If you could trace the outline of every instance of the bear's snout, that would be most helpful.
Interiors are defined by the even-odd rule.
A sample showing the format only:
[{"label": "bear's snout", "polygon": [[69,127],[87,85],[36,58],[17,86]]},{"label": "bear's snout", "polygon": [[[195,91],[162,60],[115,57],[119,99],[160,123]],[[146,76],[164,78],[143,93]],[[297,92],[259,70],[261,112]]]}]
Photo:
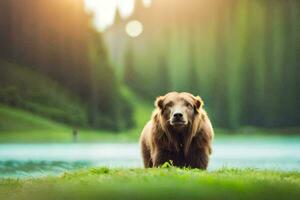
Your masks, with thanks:
[{"label": "bear's snout", "polygon": [[182,120],[183,114],[181,112],[177,112],[173,114],[173,116],[174,120],[178,121]]},{"label": "bear's snout", "polygon": [[184,119],[183,114],[182,112],[175,112],[172,116],[170,122],[171,120],[171,125],[176,125],[183,124],[181,125],[186,124],[186,120]]},{"label": "bear's snout", "polygon": [[171,118],[170,120],[170,124],[173,126],[183,125],[187,125],[187,121],[186,117],[185,117],[183,112],[181,110],[177,110],[174,112],[173,113],[170,118]]}]

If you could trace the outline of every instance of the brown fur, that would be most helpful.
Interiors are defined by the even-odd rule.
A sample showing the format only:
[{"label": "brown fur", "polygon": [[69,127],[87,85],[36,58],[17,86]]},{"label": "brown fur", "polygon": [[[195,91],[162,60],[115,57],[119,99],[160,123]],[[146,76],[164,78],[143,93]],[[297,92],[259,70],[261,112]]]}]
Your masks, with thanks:
[{"label": "brown fur", "polygon": [[[152,115],[151,120],[147,123],[142,132],[140,140],[141,145],[141,149],[144,165],[146,168],[151,167],[158,167],[167,162],[172,161],[173,166],[206,169],[208,165],[209,157],[212,151],[211,144],[214,135],[211,123],[203,107],[203,102],[200,97],[196,97],[188,93],[181,93],[173,92],[161,97],[158,97],[155,103],[156,107]],[[181,101],[193,104],[195,110],[190,112],[186,111],[189,122],[184,128],[177,129],[172,127],[169,122],[168,117],[164,110],[167,102],[177,103]]]}]

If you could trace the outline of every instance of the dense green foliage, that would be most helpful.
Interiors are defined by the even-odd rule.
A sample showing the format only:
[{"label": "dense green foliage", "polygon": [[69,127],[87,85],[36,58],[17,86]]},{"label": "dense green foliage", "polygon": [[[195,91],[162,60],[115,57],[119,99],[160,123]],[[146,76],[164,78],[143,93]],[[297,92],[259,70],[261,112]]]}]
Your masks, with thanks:
[{"label": "dense green foliage", "polygon": [[[243,126],[282,127],[299,126],[300,122],[297,103],[300,97],[299,84],[299,59],[297,54],[300,50],[300,29],[298,23],[300,16],[300,1],[290,0],[247,0],[243,1],[233,0],[200,1],[196,0],[176,0],[172,3],[162,0],[154,0],[149,8],[144,8],[138,0],[134,14],[130,18],[120,22],[106,31],[107,37],[113,36],[122,42],[114,43],[109,41],[113,60],[119,68],[126,67],[129,55],[133,54],[131,70],[135,72],[140,81],[131,87],[141,95],[152,100],[154,96],[161,95],[165,86],[161,81],[163,70],[171,77],[171,86],[166,90],[188,91],[202,96],[214,124],[219,127],[236,128]],[[123,30],[129,20],[140,20],[144,27],[144,32],[137,38],[133,39],[128,37]],[[130,54],[126,53],[128,44],[135,52]],[[119,55],[125,55],[122,60]],[[160,65],[164,62],[164,66]]]},{"label": "dense green foliage", "polygon": [[90,38],[90,60],[92,60],[92,72],[91,97],[89,100],[89,117],[90,123],[93,127],[98,128],[104,128],[116,130],[122,130],[130,128],[134,126],[133,115],[133,108],[131,103],[126,96],[122,94],[121,89],[112,67],[108,61],[107,57],[108,57],[106,49],[101,34],[92,28]]},{"label": "dense green foliage", "polygon": [[[83,0],[71,1],[67,0],[57,1],[46,0],[42,1],[30,0],[22,2],[7,0],[1,0],[0,5],[0,60],[0,101],[5,104],[22,108],[58,121],[80,127],[89,126],[89,127],[116,130],[129,128],[134,125],[132,117],[133,109],[127,99],[121,94],[120,85],[108,60],[107,51],[102,40],[102,36],[91,26],[91,17],[86,13]],[[23,66],[20,70],[16,65]]]},{"label": "dense green foliage", "polygon": [[[5,62],[0,60],[0,102],[7,105],[24,109],[45,117],[58,121],[73,125],[86,126],[87,122],[86,106],[74,95],[73,95],[56,82],[37,72],[32,69]],[[17,126],[19,122],[15,122]]]},{"label": "dense green foliage", "polygon": [[13,179],[4,179],[0,180],[0,197],[8,200],[13,199],[34,199],[127,199],[228,199],[279,199],[298,199],[300,195],[300,174],[296,172],[259,171],[251,169],[246,170],[230,169],[225,169],[209,172],[198,170],[179,169],[175,168],[151,169],[146,170],[142,169],[120,169],[96,168],[85,171],[81,171],[74,173],[66,173],[59,177],[51,177],[36,179],[21,180]]},{"label": "dense green foliage", "polygon": [[[26,143],[67,142],[73,142],[72,131],[74,127],[58,123],[46,117],[44,117],[22,109],[18,109],[14,107],[3,105],[0,102],[0,143],[7,143],[11,142],[16,143]],[[150,115],[153,108],[147,104],[137,96],[129,90],[122,88],[121,91],[124,97],[130,101],[135,107],[135,111],[133,114],[133,119],[135,126],[115,135],[113,131],[105,130],[93,130],[85,128],[78,128],[78,142],[137,142],[141,131],[146,122],[150,119]]]}]

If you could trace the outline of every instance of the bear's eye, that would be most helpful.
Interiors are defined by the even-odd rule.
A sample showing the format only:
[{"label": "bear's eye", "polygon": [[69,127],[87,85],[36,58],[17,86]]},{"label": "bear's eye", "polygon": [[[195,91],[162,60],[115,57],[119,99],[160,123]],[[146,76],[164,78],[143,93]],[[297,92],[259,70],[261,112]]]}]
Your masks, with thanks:
[{"label": "bear's eye", "polygon": [[166,104],[165,107],[166,108],[170,107],[170,104]]},{"label": "bear's eye", "polygon": [[189,103],[186,103],[186,106],[191,109],[194,107]]},{"label": "bear's eye", "polygon": [[162,113],[168,112],[169,111],[171,106],[173,105],[171,101],[170,103],[168,103],[165,105],[164,106],[162,110]]},{"label": "bear's eye", "polygon": [[170,102],[166,104],[165,107],[166,108],[168,108],[172,106],[173,104],[174,103]]}]

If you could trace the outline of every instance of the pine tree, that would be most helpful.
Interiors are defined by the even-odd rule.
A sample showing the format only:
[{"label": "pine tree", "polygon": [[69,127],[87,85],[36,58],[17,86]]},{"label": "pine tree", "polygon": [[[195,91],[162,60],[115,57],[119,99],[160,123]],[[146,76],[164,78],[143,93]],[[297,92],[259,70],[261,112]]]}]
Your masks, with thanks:
[{"label": "pine tree", "polygon": [[161,95],[166,94],[164,93],[170,92],[171,86],[171,81],[170,79],[168,66],[167,59],[165,56],[161,56],[161,58],[159,62],[158,71],[159,76],[158,77],[158,90],[160,94]]},{"label": "pine tree", "polygon": [[[119,129],[120,119],[120,105],[118,100],[120,96],[119,86],[113,69],[108,60],[108,54],[103,41],[101,34],[92,28],[91,32],[92,58],[92,72],[91,70],[92,77],[92,81],[90,99],[90,107],[89,111],[90,121],[93,127],[98,128],[103,128],[117,130]],[[105,115],[102,114],[105,113]]]},{"label": "pine tree", "polygon": [[216,119],[216,124],[221,127],[228,128],[230,127],[229,120],[228,111],[229,107],[228,100],[229,100],[228,95],[228,76],[229,76],[228,72],[228,68],[226,46],[227,39],[226,28],[227,18],[227,10],[222,10],[224,9],[220,6],[216,9],[217,21],[218,19],[216,30],[216,52],[215,59],[216,61],[215,66],[215,70],[213,79],[211,87],[212,87],[212,96],[213,102],[212,102],[215,115]]},{"label": "pine tree", "polygon": [[188,88],[189,92],[195,95],[199,95],[199,78],[197,70],[196,55],[196,44],[192,41],[196,38],[192,37],[191,36],[190,48],[188,72],[188,76],[187,80],[188,84]]},{"label": "pine tree", "polygon": [[133,52],[134,51],[132,46],[130,45],[129,45],[126,52],[125,51],[125,56],[124,60],[125,60],[124,72],[124,76],[123,80],[126,85],[132,89],[136,90],[138,85],[137,85],[138,83],[137,78],[138,76],[135,68],[135,64]]}]

